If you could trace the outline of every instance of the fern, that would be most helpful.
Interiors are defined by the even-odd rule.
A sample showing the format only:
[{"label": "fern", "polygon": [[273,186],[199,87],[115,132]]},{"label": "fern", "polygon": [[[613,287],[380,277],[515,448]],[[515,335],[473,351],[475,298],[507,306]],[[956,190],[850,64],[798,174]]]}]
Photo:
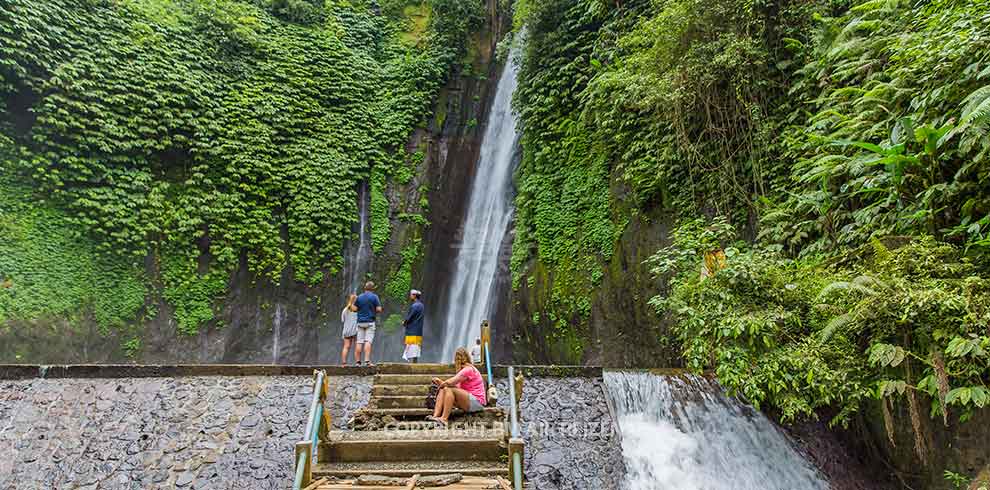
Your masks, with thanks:
[{"label": "fern", "polygon": [[838,330],[853,322],[854,318],[853,313],[846,313],[835,317],[819,332],[819,337],[822,342],[828,342]]},{"label": "fern", "polygon": [[875,237],[873,237],[870,242],[872,247],[874,251],[874,258],[876,262],[881,264],[889,262],[892,257],[892,255],[890,251],[880,240]]},{"label": "fern", "polygon": [[990,121],[990,84],[975,91],[971,94],[963,101],[964,106],[962,113],[961,126],[980,126]]}]

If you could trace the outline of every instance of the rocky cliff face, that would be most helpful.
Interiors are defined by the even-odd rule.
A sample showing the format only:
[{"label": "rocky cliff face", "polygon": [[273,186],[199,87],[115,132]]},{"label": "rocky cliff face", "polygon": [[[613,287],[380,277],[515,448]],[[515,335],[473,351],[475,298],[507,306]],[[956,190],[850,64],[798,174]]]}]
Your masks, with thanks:
[{"label": "rocky cliff face", "polygon": [[[215,319],[192,336],[179,333],[173,309],[160,295],[160,285],[153,280],[144,315],[129,331],[137,331],[141,347],[129,356],[125,344],[129,333],[101,330],[91,318],[50,318],[29,322],[12,321],[0,328],[0,362],[56,363],[130,361],[147,362],[338,363],[341,343],[339,314],[350,288],[345,277],[349,264],[344,264],[343,271],[312,287],[296,281],[288,269],[277,282],[252,274],[244,260],[230,278],[225,296],[214,304]],[[365,277],[377,283],[386,311],[376,340],[376,358],[400,359],[402,347],[398,316],[406,309],[405,293],[411,286],[423,290],[430,305],[427,320],[428,336],[439,339],[443,332],[431,330],[431,314],[442,311],[450,269],[455,256],[451,239],[458,234],[483,132],[483,125],[497,79],[496,45],[510,18],[495,0],[489,0],[485,25],[471,37],[465,58],[457,65],[435,102],[432,113],[426,114],[405,148],[416,166],[411,179],[403,183],[387,180],[383,193],[388,207],[389,241],[375,253]],[[149,256],[146,261],[147,277],[159,277],[155,257]],[[428,342],[424,347],[427,356],[439,345]]]},{"label": "rocky cliff face", "polygon": [[900,404],[892,414],[892,441],[889,436],[878,404],[866,416],[864,437],[874,442],[872,448],[879,460],[884,461],[889,471],[904,487],[946,490],[958,488],[944,476],[946,471],[970,477],[976,477],[990,465],[990,455],[987,450],[987,443],[990,439],[990,409],[977,409],[968,421],[962,422],[958,420],[959,412],[952,410],[946,426],[940,418],[930,418],[926,407],[922,406],[922,413],[918,423],[920,431],[916,433],[906,404]]},{"label": "rocky cliff face", "polygon": [[497,324],[506,326],[506,334],[500,337],[502,351],[508,359],[521,363],[591,364],[612,367],[677,367],[681,363],[676,345],[670,342],[666,323],[647,302],[660,292],[663,284],[653,277],[644,261],[666,244],[670,218],[659,211],[633,212],[633,208],[622,205],[625,191],[619,183],[613,183],[613,201],[620,204],[615,214],[628,221],[621,235],[615,242],[611,259],[598,263],[602,273],[599,283],[591,288],[589,313],[586,318],[575,316],[563,320],[576,330],[562,339],[555,314],[554,288],[559,277],[537,259],[531,260],[524,269],[523,278],[515,290],[507,282],[502,289],[504,295],[502,313]]}]

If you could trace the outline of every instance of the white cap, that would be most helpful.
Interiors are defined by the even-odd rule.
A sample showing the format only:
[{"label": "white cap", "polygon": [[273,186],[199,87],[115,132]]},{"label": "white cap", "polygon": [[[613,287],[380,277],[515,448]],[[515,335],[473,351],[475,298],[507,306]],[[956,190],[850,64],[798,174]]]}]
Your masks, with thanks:
[{"label": "white cap", "polygon": [[414,289],[413,288],[410,292],[410,295],[414,295],[418,297],[422,295],[422,292],[418,290]]}]

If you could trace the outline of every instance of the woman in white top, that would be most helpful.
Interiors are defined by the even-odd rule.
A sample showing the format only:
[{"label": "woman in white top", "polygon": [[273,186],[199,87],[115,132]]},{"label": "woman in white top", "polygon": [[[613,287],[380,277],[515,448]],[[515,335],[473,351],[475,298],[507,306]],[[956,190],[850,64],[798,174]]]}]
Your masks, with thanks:
[{"label": "woman in white top", "polygon": [[[357,312],[358,308],[355,304],[357,296],[356,294],[350,294],[348,300],[347,304],[341,313],[343,346],[341,356],[341,365],[346,367],[346,362],[348,351],[355,340],[358,333],[357,328]],[[355,350],[355,359],[356,365],[360,361],[357,350]]]}]

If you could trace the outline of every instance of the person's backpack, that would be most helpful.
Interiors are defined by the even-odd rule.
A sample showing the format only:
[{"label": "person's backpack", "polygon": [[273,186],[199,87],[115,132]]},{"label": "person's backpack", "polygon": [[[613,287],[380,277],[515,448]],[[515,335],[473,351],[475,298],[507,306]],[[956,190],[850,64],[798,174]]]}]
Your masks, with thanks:
[{"label": "person's backpack", "polygon": [[439,391],[439,386],[431,383],[430,388],[425,400],[425,404],[426,408],[430,409],[434,409],[436,405],[436,399],[438,395]]}]

